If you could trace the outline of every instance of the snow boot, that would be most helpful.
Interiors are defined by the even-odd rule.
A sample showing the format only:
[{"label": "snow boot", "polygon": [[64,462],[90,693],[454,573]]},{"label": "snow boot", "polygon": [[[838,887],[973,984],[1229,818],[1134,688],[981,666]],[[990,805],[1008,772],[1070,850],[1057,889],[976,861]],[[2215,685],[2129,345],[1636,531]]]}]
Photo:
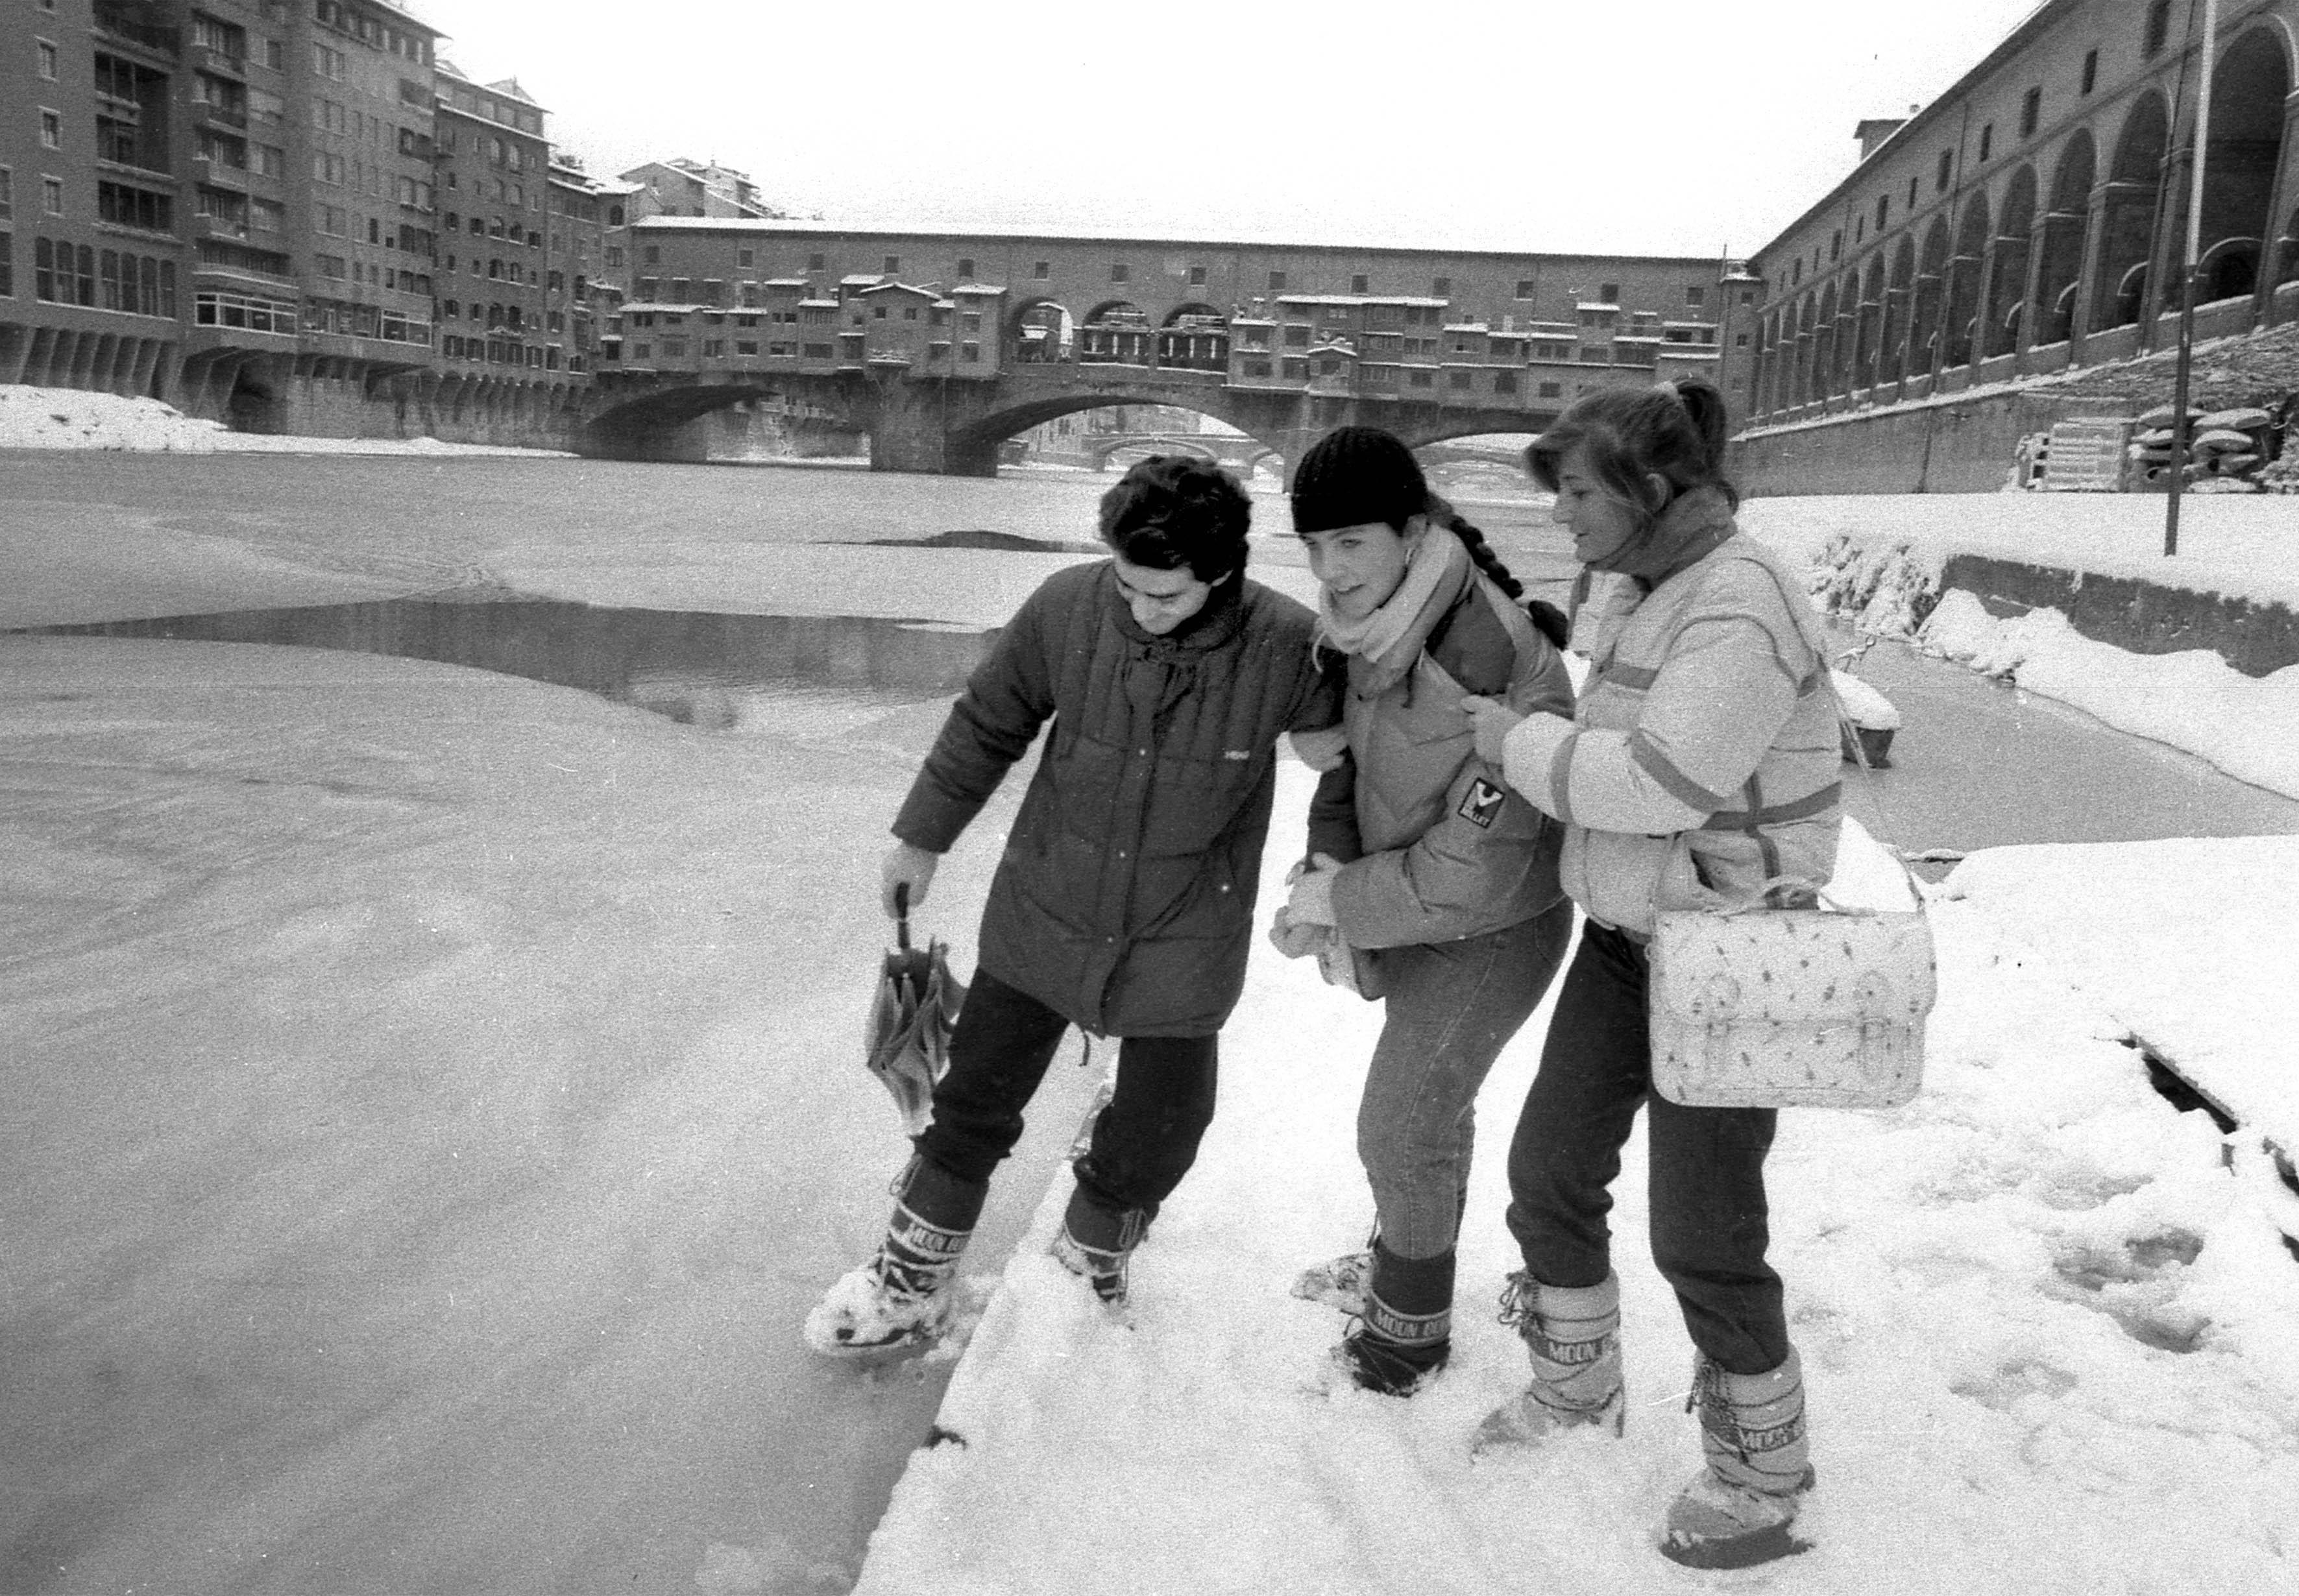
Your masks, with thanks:
[{"label": "snow boot", "polygon": [[1074,1190],[1065,1212],[1063,1225],[1050,1251],[1069,1272],[1086,1279],[1102,1302],[1114,1308],[1124,1304],[1128,1292],[1128,1260],[1148,1228],[1151,1211],[1140,1208],[1113,1208],[1090,1195],[1083,1181]]},{"label": "snow boot", "polygon": [[1607,1428],[1617,1437],[1624,1428],[1618,1280],[1611,1274],[1593,1287],[1575,1288],[1552,1286],[1538,1281],[1528,1271],[1511,1275],[1501,1298],[1500,1322],[1515,1326],[1529,1348],[1533,1377],[1526,1390],[1483,1419],[1472,1445],[1473,1453],[1534,1443],[1556,1431],[1583,1426]]},{"label": "snow boot", "polygon": [[940,1336],[947,1322],[956,1268],[988,1194],[988,1184],[966,1180],[915,1154],[890,1189],[897,1200],[885,1237],[871,1261],[838,1279],[808,1317],[802,1336],[811,1350],[828,1357],[859,1360],[893,1356],[930,1344]]},{"label": "snow boot", "polygon": [[1409,1396],[1446,1365],[1449,1356],[1450,1311],[1456,1258],[1452,1249],[1429,1259],[1406,1259],[1390,1252],[1376,1238],[1358,1319],[1332,1353],[1335,1361],[1358,1387],[1392,1396]]},{"label": "snow boot", "polygon": [[1672,1562],[1699,1569],[1741,1569],[1803,1551],[1809,1546],[1790,1533],[1803,1495],[1815,1481],[1809,1461],[1800,1361],[1793,1350],[1778,1368],[1753,1377],[1732,1374],[1705,1356],[1697,1359],[1689,1410],[1699,1410],[1706,1467],[1678,1497],[1668,1511],[1659,1549]]}]

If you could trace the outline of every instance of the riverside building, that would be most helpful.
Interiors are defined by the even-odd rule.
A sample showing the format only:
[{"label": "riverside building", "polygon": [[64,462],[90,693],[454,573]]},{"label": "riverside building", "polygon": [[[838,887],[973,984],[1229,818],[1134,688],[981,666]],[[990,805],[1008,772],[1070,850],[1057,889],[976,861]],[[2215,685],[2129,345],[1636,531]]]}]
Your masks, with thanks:
[{"label": "riverside building", "polygon": [[1760,427],[1795,424],[1799,441],[1763,445],[1783,471],[1792,447],[1815,486],[1906,486],[1889,469],[1916,440],[1881,415],[1925,401],[1946,430],[1925,445],[1970,451],[1975,478],[1936,485],[1980,486],[2000,482],[2018,434],[2054,419],[2050,407],[1974,399],[1942,408],[1941,400],[1972,392],[1992,395],[2070,370],[2167,349],[2177,342],[2199,97],[2208,73],[2211,94],[2195,330],[2199,338],[2245,332],[2299,316],[2299,99],[2293,96],[2299,0],[2222,0],[2217,41],[2201,38],[2202,8],[2181,0],[2046,0],[1937,100],[1901,118],[1861,124],[1857,167],[1752,259],[1764,286],[1751,417]]}]

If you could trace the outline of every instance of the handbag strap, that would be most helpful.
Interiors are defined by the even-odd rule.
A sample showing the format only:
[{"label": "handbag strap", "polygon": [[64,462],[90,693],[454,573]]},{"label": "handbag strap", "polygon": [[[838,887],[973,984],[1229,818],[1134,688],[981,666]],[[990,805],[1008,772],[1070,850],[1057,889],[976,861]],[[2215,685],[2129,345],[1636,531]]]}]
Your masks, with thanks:
[{"label": "handbag strap", "polygon": [[[1835,684],[1830,655],[1820,654],[1814,666],[1834,710],[1840,740],[1853,751],[1855,763],[1865,777],[1866,788],[1880,822],[1877,839],[1899,864],[1911,882],[1920,905],[1924,898],[1921,884],[1908,867],[1905,849],[1892,838],[1897,828],[1890,821],[1882,785]],[[1800,602],[1809,607],[1810,598],[1797,599],[1778,571],[1763,559],[1743,555],[1738,558],[1760,569],[1771,578],[1791,610]]]}]

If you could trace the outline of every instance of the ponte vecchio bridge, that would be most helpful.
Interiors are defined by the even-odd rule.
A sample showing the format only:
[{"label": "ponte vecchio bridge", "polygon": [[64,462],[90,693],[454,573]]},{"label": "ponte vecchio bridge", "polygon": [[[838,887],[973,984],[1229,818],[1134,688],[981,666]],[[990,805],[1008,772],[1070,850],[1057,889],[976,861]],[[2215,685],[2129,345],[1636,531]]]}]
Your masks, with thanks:
[{"label": "ponte vecchio bridge", "polygon": [[1415,445],[1485,433],[1539,431],[1582,391],[1707,373],[1736,403],[1747,398],[1758,285],[1732,261],[1158,239],[848,230],[811,223],[656,217],[630,229],[632,293],[602,350],[584,449],[616,458],[695,459],[703,448],[698,419],[743,400],[792,397],[870,434],[874,468],[992,475],[1001,441],[1063,413],[1143,402],[1193,409],[1234,426],[1290,460],[1324,429],[1349,423],[1381,424]]}]

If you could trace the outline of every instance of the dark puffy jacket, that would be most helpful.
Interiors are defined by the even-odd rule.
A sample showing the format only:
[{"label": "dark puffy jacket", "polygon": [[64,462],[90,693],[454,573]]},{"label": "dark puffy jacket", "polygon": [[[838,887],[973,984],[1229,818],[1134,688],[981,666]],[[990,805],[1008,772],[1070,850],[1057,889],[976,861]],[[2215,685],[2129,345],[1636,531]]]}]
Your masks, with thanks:
[{"label": "dark puffy jacket", "polygon": [[1106,560],[1055,574],[1020,607],[956,704],[892,826],[898,839],[936,854],[947,851],[1050,717],[1053,725],[992,885],[980,931],[979,964],[1095,1034],[1198,1037],[1219,1030],[1242,991],[1261,854],[1272,811],[1276,741],[1286,732],[1330,730],[1340,721],[1337,673],[1322,668],[1312,645],[1314,617],[1301,605],[1242,577],[1217,587],[1207,608],[1171,636],[1153,637],[1134,624]]}]

